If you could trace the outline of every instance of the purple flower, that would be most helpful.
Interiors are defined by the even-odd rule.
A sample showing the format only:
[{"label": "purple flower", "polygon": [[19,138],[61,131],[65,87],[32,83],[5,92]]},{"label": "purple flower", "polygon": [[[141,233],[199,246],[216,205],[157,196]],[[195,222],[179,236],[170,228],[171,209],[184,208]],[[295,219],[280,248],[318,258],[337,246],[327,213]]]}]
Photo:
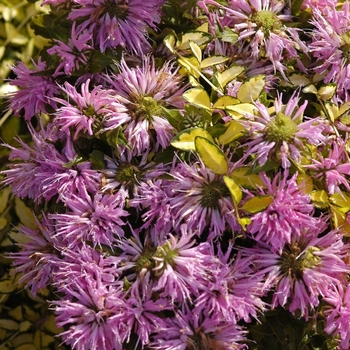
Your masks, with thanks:
[{"label": "purple flower", "polygon": [[[350,164],[348,160],[348,155],[345,149],[346,144],[343,140],[339,139],[334,141],[329,145],[326,148],[322,153],[320,152],[316,153],[316,157],[311,158],[312,164],[308,165],[304,165],[304,167],[311,170],[310,173],[312,177],[318,180],[323,180],[329,194],[332,195],[336,192],[341,193],[340,185],[343,185],[347,191],[350,191],[350,187],[349,180],[345,177],[350,175]],[[322,155],[327,151],[327,157]]]},{"label": "purple flower", "polygon": [[337,83],[337,92],[340,98],[348,100],[349,96],[349,86],[350,66],[349,61],[350,43],[350,39],[348,35],[350,28],[350,6],[348,2],[345,2],[341,10],[337,10],[335,6],[327,7],[322,10],[314,9],[313,14],[313,18],[311,22],[315,27],[312,33],[312,41],[309,46],[310,51],[316,59],[314,69],[316,73],[324,75],[323,83]]},{"label": "purple flower", "polygon": [[88,61],[86,54],[94,48],[87,43],[91,42],[92,36],[85,31],[78,33],[76,31],[76,22],[74,22],[71,31],[71,36],[67,44],[59,40],[54,40],[57,44],[48,49],[47,52],[51,55],[57,54],[60,59],[60,63],[57,67],[53,76],[56,77],[63,74],[70,75],[74,70],[78,71],[81,67],[85,67],[87,65]]},{"label": "purple flower", "polygon": [[171,214],[175,229],[183,222],[187,224],[188,228],[194,231],[200,236],[208,228],[208,239],[220,237],[226,229],[234,231],[238,231],[240,227],[237,223],[236,216],[230,193],[225,184],[221,175],[214,174],[211,170],[207,169],[200,160],[189,164],[181,162],[175,166],[170,173],[173,179],[169,192],[169,203],[171,207]]},{"label": "purple flower", "polygon": [[245,339],[245,333],[239,325],[232,323],[226,323],[218,318],[206,317],[203,314],[193,313],[187,305],[183,305],[182,309],[176,312],[175,317],[165,319],[166,327],[158,332],[154,337],[154,341],[151,345],[151,349],[158,350],[181,350],[194,349],[209,350],[213,349],[232,350],[245,349],[248,347],[242,343]]},{"label": "purple flower", "polygon": [[32,71],[21,62],[11,70],[18,76],[14,79],[10,79],[10,84],[19,87],[20,90],[11,94],[9,105],[15,114],[20,115],[24,112],[24,117],[26,121],[30,121],[32,117],[40,113],[40,112],[47,113],[51,108],[56,108],[56,103],[52,98],[59,93],[59,88],[48,73],[45,73],[46,66],[46,62],[41,60],[40,56],[36,64],[33,60],[32,62],[35,68]]},{"label": "purple flower", "polygon": [[99,184],[101,176],[98,172],[92,169],[89,161],[79,161],[77,153],[70,139],[65,137],[65,135],[61,135],[61,141],[66,143],[62,149],[58,150],[50,136],[50,125],[46,130],[42,128],[36,132],[33,127],[29,126],[29,130],[32,137],[33,144],[31,148],[24,140],[16,139],[22,148],[15,148],[9,145],[4,145],[11,149],[10,159],[17,160],[11,164],[11,168],[2,172],[7,177],[1,182],[6,185],[11,184],[13,193],[22,198],[27,197],[34,200],[39,203],[42,199],[49,200],[55,196],[59,198],[64,195],[79,193],[83,188],[87,191],[94,193],[99,189]]},{"label": "purple flower", "polygon": [[296,182],[297,173],[292,178],[288,178],[288,171],[283,174],[278,173],[272,181],[264,174],[259,175],[267,189],[261,188],[255,196],[270,196],[273,200],[271,204],[265,209],[255,214],[251,218],[251,224],[247,227],[247,231],[256,241],[268,243],[271,247],[272,251],[277,251],[281,252],[286,243],[291,243],[292,240],[302,235],[305,229],[315,230],[319,226],[322,219],[314,217],[314,207],[311,203],[310,196],[303,193]]},{"label": "purple flower", "polygon": [[21,273],[22,275],[17,283],[26,283],[25,288],[30,288],[32,294],[36,296],[37,290],[45,287],[51,283],[52,277],[60,264],[60,251],[62,248],[60,240],[55,235],[55,229],[53,221],[49,219],[43,214],[42,223],[36,217],[35,222],[36,228],[32,228],[21,226],[19,229],[20,234],[25,236],[26,243],[20,244],[18,245],[22,247],[21,251],[9,254],[10,258],[14,259],[13,265],[15,273]]},{"label": "purple flower", "polygon": [[258,111],[257,115],[246,113],[240,121],[244,127],[249,131],[250,139],[243,145],[248,147],[245,153],[245,158],[251,155],[257,156],[255,160],[260,165],[265,164],[267,160],[272,159],[277,162],[281,162],[282,167],[285,169],[290,167],[292,161],[299,163],[301,159],[302,153],[305,148],[305,141],[312,145],[318,145],[327,139],[323,133],[326,129],[326,125],[323,119],[319,118],[309,119],[303,122],[303,114],[308,103],[307,99],[299,108],[298,103],[299,97],[294,93],[285,106],[282,102],[282,93],[276,98],[274,102],[273,111],[258,101],[254,103]]},{"label": "purple flower", "polygon": [[168,62],[158,69],[156,69],[154,59],[147,56],[142,60],[142,67],[130,68],[124,59],[120,65],[120,73],[116,75],[105,76],[107,80],[115,90],[117,100],[124,105],[127,110],[127,119],[123,115],[110,120],[106,127],[115,128],[115,124],[124,126],[124,132],[132,151],[133,155],[141,155],[147,150],[157,151],[160,147],[165,148],[170,145],[170,141],[174,135],[174,129],[165,117],[162,107],[168,107],[182,108],[184,101],[182,94],[184,89],[181,76],[177,74],[177,70],[173,68],[173,64]]},{"label": "purple flower", "polygon": [[122,237],[124,234],[122,227],[126,223],[122,220],[130,214],[123,209],[126,196],[121,190],[116,194],[105,194],[97,193],[93,195],[89,195],[83,188],[79,195],[62,196],[62,200],[67,208],[67,213],[61,213],[51,214],[50,217],[56,221],[56,236],[60,238],[71,249],[81,245],[83,241],[90,242],[95,247],[103,244],[112,247],[117,237]]},{"label": "purple flower", "polygon": [[261,245],[255,248],[246,248],[243,253],[251,257],[256,270],[256,274],[260,274],[265,283],[266,288],[273,291],[271,306],[273,308],[280,305],[286,308],[293,313],[300,312],[301,317],[309,318],[309,313],[314,311],[319,304],[321,296],[326,298],[332,287],[346,282],[350,269],[346,261],[347,253],[349,249],[348,245],[343,243],[343,236],[336,231],[330,231],[326,234],[322,234],[326,225],[320,225],[319,229],[312,231],[306,231],[298,238],[292,239],[291,244],[286,244],[282,251],[278,252],[271,252],[269,245]]},{"label": "purple flower", "polygon": [[147,32],[149,27],[155,29],[160,20],[160,8],[163,4],[165,0],[151,0],[147,1],[137,0],[75,0],[67,19],[79,22],[78,31],[86,30],[93,35],[95,46],[99,48],[101,52],[105,52],[109,48],[114,49],[120,46],[128,51],[140,56],[149,51],[151,47],[147,40]]},{"label": "purple flower", "polygon": [[81,92],[79,93],[76,87],[66,82],[61,89],[67,95],[67,99],[57,98],[54,100],[60,105],[55,114],[55,118],[54,123],[60,130],[68,135],[74,133],[73,139],[77,139],[81,135],[86,134],[90,136],[94,135],[98,136],[102,133],[119,127],[129,119],[126,108],[115,99],[110,90],[104,89],[101,85],[95,86],[90,92],[90,78],[86,82],[81,85]]},{"label": "purple flower", "polygon": [[324,309],[325,318],[326,318],[325,332],[334,337],[338,335],[339,343],[339,350],[348,350],[350,346],[350,331],[349,327],[350,319],[350,288],[349,284],[344,286],[339,284],[339,285],[333,287],[328,293],[324,300],[327,304]]}]

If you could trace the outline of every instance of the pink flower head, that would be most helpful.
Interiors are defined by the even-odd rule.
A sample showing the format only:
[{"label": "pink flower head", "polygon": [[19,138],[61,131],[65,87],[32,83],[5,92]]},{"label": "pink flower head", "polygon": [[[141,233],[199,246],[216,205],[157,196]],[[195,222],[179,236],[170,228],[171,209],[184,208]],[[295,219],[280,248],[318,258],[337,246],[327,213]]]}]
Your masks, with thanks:
[{"label": "pink flower head", "polygon": [[273,200],[271,204],[264,210],[255,214],[251,218],[251,224],[247,227],[247,231],[256,241],[268,243],[271,247],[272,251],[277,251],[281,252],[284,246],[302,235],[305,229],[315,230],[321,224],[321,219],[313,216],[315,208],[311,203],[310,196],[303,193],[296,182],[297,174],[289,178],[287,171],[282,175],[278,172],[272,181],[264,174],[260,174],[266,188],[259,191],[258,196],[270,196]]},{"label": "pink flower head", "polygon": [[50,107],[56,108],[56,103],[52,98],[59,93],[59,88],[48,73],[45,72],[47,64],[39,57],[38,63],[32,62],[35,68],[31,70],[25,66],[21,61],[18,65],[12,68],[17,77],[14,79],[10,79],[10,84],[19,87],[20,90],[11,94],[9,106],[15,114],[20,115],[24,112],[24,117],[26,121],[30,121],[32,117],[40,113],[40,112],[47,113]]},{"label": "pink flower head", "polygon": [[322,10],[314,9],[313,14],[313,18],[311,22],[314,26],[312,34],[312,41],[308,48],[316,60],[314,68],[316,73],[326,75],[323,79],[324,83],[337,83],[337,93],[341,99],[348,100],[350,95],[349,89],[350,63],[349,59],[350,45],[349,33],[350,29],[350,6],[349,2],[345,2],[342,9],[338,10],[335,6],[327,7]]},{"label": "pink flower head", "polygon": [[101,85],[95,86],[90,92],[90,78],[86,82],[81,85],[81,92],[78,92],[77,87],[73,86],[67,82],[61,88],[63,92],[67,95],[68,99],[57,98],[55,99],[60,105],[55,114],[54,124],[57,125],[60,130],[68,135],[74,133],[73,139],[77,139],[80,134],[94,135],[99,136],[100,134],[109,130],[117,128],[125,122],[128,118],[125,107],[121,104],[111,95],[111,91],[104,89]]},{"label": "pink flower head", "polygon": [[177,69],[174,69],[173,64],[168,62],[158,69],[156,68],[154,60],[148,56],[144,58],[140,67],[130,68],[124,59],[120,65],[120,73],[117,75],[106,76],[107,83],[110,83],[116,94],[115,98],[127,108],[127,118],[122,120],[112,119],[108,122],[107,127],[114,128],[116,123],[121,124],[123,123],[124,133],[134,155],[141,155],[147,150],[157,151],[160,148],[166,148],[174,135],[174,128],[166,118],[162,107],[173,108],[182,108],[184,103],[182,96],[184,89],[181,76],[177,74]]},{"label": "pink flower head", "polygon": [[93,35],[95,46],[99,48],[101,52],[105,52],[109,48],[114,49],[120,46],[128,51],[141,56],[147,51],[149,51],[151,47],[147,40],[148,28],[155,28],[160,21],[160,8],[163,4],[165,0],[150,0],[146,1],[138,0],[75,0],[70,13],[67,18],[80,23],[77,28],[79,32],[85,29]]},{"label": "pink flower head", "polygon": [[280,163],[284,169],[289,168],[292,161],[299,163],[305,146],[305,141],[312,145],[318,145],[325,141],[327,137],[322,133],[328,128],[323,119],[319,118],[308,119],[303,122],[303,114],[308,103],[307,99],[299,108],[298,104],[299,98],[297,94],[292,95],[286,104],[282,103],[283,94],[279,94],[278,98],[275,99],[272,114],[271,110],[259,101],[254,103],[258,111],[257,115],[246,113],[240,121],[249,132],[250,138],[243,146],[248,146],[244,156],[256,155],[256,162],[261,166],[271,159]]}]

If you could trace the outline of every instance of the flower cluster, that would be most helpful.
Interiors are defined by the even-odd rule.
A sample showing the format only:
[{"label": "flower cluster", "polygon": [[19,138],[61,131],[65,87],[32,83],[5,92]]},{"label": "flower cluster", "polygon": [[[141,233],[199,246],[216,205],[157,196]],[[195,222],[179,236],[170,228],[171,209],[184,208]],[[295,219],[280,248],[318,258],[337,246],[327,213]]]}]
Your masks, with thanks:
[{"label": "flower cluster", "polygon": [[46,0],[52,11],[47,16],[58,16],[50,31],[54,36],[50,46],[30,70],[19,62],[9,83],[21,89],[9,96],[9,107],[17,117],[23,117],[29,131],[30,142],[17,137],[14,143],[2,144],[11,151],[8,168],[2,171],[2,186],[11,186],[14,196],[34,204],[35,221],[32,227],[21,226],[17,229],[28,238],[18,251],[11,253],[13,269],[34,295],[47,286],[55,293],[50,302],[64,343],[73,349],[110,350],[138,349],[175,350],[255,349],[254,344],[267,344],[261,329],[267,329],[266,316],[283,310],[306,325],[299,342],[311,342],[314,335],[344,350],[350,348],[349,309],[350,162],[348,133],[350,129],[350,30],[349,3],[337,5],[336,1],[308,1],[232,0],[224,1],[204,0],[179,4],[175,1],[103,0]]}]

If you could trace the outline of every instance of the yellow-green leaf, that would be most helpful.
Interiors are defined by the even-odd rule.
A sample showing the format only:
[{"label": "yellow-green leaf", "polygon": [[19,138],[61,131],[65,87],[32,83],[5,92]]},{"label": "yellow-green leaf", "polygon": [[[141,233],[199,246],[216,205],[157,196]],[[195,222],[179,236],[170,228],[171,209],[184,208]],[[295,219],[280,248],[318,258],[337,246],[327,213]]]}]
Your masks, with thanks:
[{"label": "yellow-green leaf", "polygon": [[63,331],[63,329],[57,327],[57,324],[55,320],[55,316],[51,314],[51,315],[48,316],[44,324],[44,328],[53,334],[57,334]]},{"label": "yellow-green leaf", "polygon": [[331,83],[332,84],[323,85],[318,91],[318,95],[323,101],[327,101],[331,99],[333,97],[337,90],[337,84]]},{"label": "yellow-green leaf", "polygon": [[325,209],[323,208],[328,208],[330,204],[329,201],[327,192],[323,190],[318,190],[312,193],[311,194],[311,198],[313,202],[314,205],[318,208]]},{"label": "yellow-green leaf", "polygon": [[213,109],[224,109],[228,106],[229,106],[241,103],[240,102],[239,100],[231,96],[226,95],[219,97],[217,101],[213,104]]},{"label": "yellow-green leaf", "polygon": [[165,45],[170,51],[170,52],[174,54],[175,52],[174,48],[176,41],[175,36],[172,34],[168,34],[164,39],[163,41]]},{"label": "yellow-green leaf", "polygon": [[0,215],[5,210],[8,204],[8,199],[11,192],[11,188],[8,186],[7,186],[1,190],[0,195]]},{"label": "yellow-green leaf", "polygon": [[341,228],[342,232],[348,237],[350,236],[350,226],[347,221],[346,216],[347,218],[347,214],[343,212],[344,211],[340,208],[335,206],[331,206],[332,220],[336,228]]},{"label": "yellow-green leaf", "polygon": [[17,197],[15,199],[15,209],[16,213],[19,218],[20,222],[25,226],[33,229],[37,227],[33,213],[25,204],[22,200]]},{"label": "yellow-green leaf", "polygon": [[29,343],[27,344],[23,344],[16,348],[15,350],[37,350],[40,348],[38,348],[33,344],[29,344]]},{"label": "yellow-green leaf", "polygon": [[226,56],[216,55],[218,56],[213,56],[206,58],[201,62],[200,66],[202,69],[205,68],[216,65],[220,64],[228,60],[230,58]]},{"label": "yellow-green leaf", "polygon": [[20,333],[21,332],[25,332],[29,330],[31,328],[32,324],[30,321],[26,320],[22,322],[21,322],[19,326]]},{"label": "yellow-green leaf", "polygon": [[183,96],[186,100],[192,104],[197,106],[198,107],[206,109],[210,109],[210,98],[208,94],[204,89],[198,88],[193,88],[184,92]]},{"label": "yellow-green leaf", "polygon": [[187,151],[195,151],[195,137],[200,136],[210,140],[210,141],[214,141],[212,137],[209,132],[204,129],[200,128],[190,128],[184,130],[175,136],[170,143],[175,148]]},{"label": "yellow-green leaf", "polygon": [[350,210],[350,196],[343,192],[341,193],[335,193],[329,197],[330,201],[330,202],[334,204],[339,207],[341,207],[344,211],[344,208],[346,212]]},{"label": "yellow-green leaf", "polygon": [[227,173],[228,169],[228,164],[225,156],[221,149],[218,146],[208,139],[200,136],[195,137],[195,147],[196,151],[206,167],[213,171],[214,173],[222,175]]},{"label": "yellow-green leaf", "polygon": [[327,101],[324,105],[328,116],[331,121],[333,122],[338,118],[339,114],[339,109],[337,105],[331,102]]},{"label": "yellow-green leaf", "polygon": [[316,87],[314,86],[316,85],[310,84],[306,86],[302,89],[302,92],[306,93],[317,94],[317,92],[318,92]]},{"label": "yellow-green leaf", "polygon": [[220,73],[221,72],[216,72],[216,74],[215,75],[218,82],[223,89],[227,84],[238,76],[243,72],[245,71],[245,67],[239,66],[234,66],[236,65],[232,66],[226,70]]},{"label": "yellow-green leaf", "polygon": [[8,313],[11,317],[18,321],[21,321],[23,319],[22,306],[20,305],[8,312]]},{"label": "yellow-green leaf", "polygon": [[9,293],[13,292],[16,288],[16,285],[14,285],[11,279],[8,279],[0,281],[0,293]]},{"label": "yellow-green leaf", "polygon": [[35,333],[34,336],[34,344],[37,348],[38,349],[42,349],[42,348],[47,346],[55,341],[55,339],[54,337],[50,335],[45,333],[38,329]]},{"label": "yellow-green leaf", "polygon": [[226,131],[221,135],[220,135],[218,139],[219,143],[225,145],[230,143],[244,135],[245,128],[238,122],[233,120],[225,124],[227,127]]},{"label": "yellow-green leaf", "polygon": [[310,80],[308,76],[304,74],[299,73],[296,73],[292,74],[288,77],[290,82],[292,86],[305,86],[309,84],[310,84]]},{"label": "yellow-green leaf", "polygon": [[190,31],[192,32],[187,32],[182,35],[181,39],[177,43],[177,48],[181,50],[186,50],[190,48],[190,41],[194,42],[195,43],[200,46],[209,42],[212,36],[208,33],[200,31]]},{"label": "yellow-green leaf", "polygon": [[263,90],[265,85],[266,79],[264,75],[258,75],[251,78],[243,83],[238,90],[237,94],[237,98],[243,103],[249,103],[258,99]]},{"label": "yellow-green leaf", "polygon": [[251,173],[253,174],[247,174],[248,170],[249,172],[249,167],[242,167],[234,170],[230,175],[230,177],[234,179],[239,185],[245,188],[252,189],[259,187],[265,188],[265,186],[259,175],[257,174]]},{"label": "yellow-green leaf", "polygon": [[191,50],[196,58],[199,64],[200,62],[201,64],[202,58],[202,53],[201,49],[195,42],[191,41],[189,41],[189,43]]},{"label": "yellow-green leaf", "polygon": [[8,220],[6,218],[2,217],[0,217],[0,230],[4,229],[7,225],[8,224]]},{"label": "yellow-green leaf", "polygon": [[229,190],[235,204],[236,202],[237,206],[240,202],[242,198],[242,191],[240,187],[232,178],[228,176],[224,176],[224,181],[226,185]]},{"label": "yellow-green leaf", "polygon": [[19,324],[16,322],[12,320],[6,319],[0,319],[0,328],[4,329],[9,330],[15,331],[19,329]]},{"label": "yellow-green leaf", "polygon": [[301,191],[306,194],[310,194],[313,190],[313,182],[312,178],[308,175],[304,173],[299,173],[297,179],[298,186]]},{"label": "yellow-green leaf", "polygon": [[186,57],[182,57],[178,58],[178,63],[182,65],[184,69],[180,69],[180,74],[187,74],[187,73],[193,76],[198,79],[200,76],[200,72],[198,69],[199,65],[198,60],[194,57],[184,58]]},{"label": "yellow-green leaf", "polygon": [[249,218],[240,218],[239,216],[238,221],[238,222],[242,227],[244,231],[246,231],[246,227],[251,223],[251,219]]},{"label": "yellow-green leaf", "polygon": [[252,115],[254,115],[256,111],[258,111],[257,107],[254,105],[250,103],[240,103],[235,105],[227,106],[226,109],[227,113],[234,119],[240,119],[247,114]]},{"label": "yellow-green leaf", "polygon": [[240,209],[246,211],[250,213],[256,213],[264,210],[274,201],[273,197],[269,196],[258,196],[247,200],[244,204]]}]

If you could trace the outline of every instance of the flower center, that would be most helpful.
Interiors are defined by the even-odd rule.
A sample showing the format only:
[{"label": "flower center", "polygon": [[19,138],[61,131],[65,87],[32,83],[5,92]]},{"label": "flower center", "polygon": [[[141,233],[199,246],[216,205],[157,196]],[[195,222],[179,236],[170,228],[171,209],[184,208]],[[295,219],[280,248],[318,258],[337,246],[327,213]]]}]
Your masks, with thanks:
[{"label": "flower center", "polygon": [[132,186],[134,185],[140,180],[141,176],[141,171],[135,166],[129,163],[120,163],[115,175],[115,179],[122,184],[126,186]]},{"label": "flower center", "polygon": [[270,11],[264,10],[262,11],[256,12],[252,14],[251,19],[252,22],[257,24],[257,27],[262,30],[264,34],[268,37],[270,33],[281,28],[282,24],[281,20],[280,20],[276,14]]},{"label": "flower center", "polygon": [[120,19],[124,19],[126,18],[129,7],[126,2],[127,1],[121,1],[117,4],[115,1],[107,0],[106,0],[104,4],[104,9],[105,13],[109,13],[111,17],[119,18]]},{"label": "flower center", "polygon": [[281,256],[280,261],[281,270],[283,274],[288,274],[294,279],[301,279],[302,277],[304,268],[312,268],[320,263],[321,259],[313,253],[319,251],[319,248],[311,246],[305,252],[301,253],[302,249],[296,243],[292,243],[288,248],[284,250]]},{"label": "flower center", "polygon": [[219,200],[224,197],[227,197],[229,194],[229,192],[226,185],[218,181],[213,181],[212,183],[206,184],[203,185],[201,194],[202,196],[201,200],[201,204],[203,207],[217,209],[219,206]]},{"label": "flower center", "polygon": [[152,259],[156,251],[156,247],[145,247],[144,249],[138,258],[136,262],[136,272],[139,273],[144,269],[148,270],[149,271],[155,267],[155,261]]},{"label": "flower center", "polygon": [[145,119],[150,121],[152,120],[154,116],[158,116],[162,115],[162,110],[161,106],[158,102],[157,100],[152,97],[148,96],[141,96],[143,97],[137,99],[135,103],[130,106],[134,106],[131,109],[131,110],[137,120],[145,120]]},{"label": "flower center", "polygon": [[269,141],[276,142],[276,143],[284,141],[289,142],[292,140],[297,130],[295,122],[288,117],[283,114],[284,113],[279,112],[274,119],[270,121],[266,128],[266,139]]}]

